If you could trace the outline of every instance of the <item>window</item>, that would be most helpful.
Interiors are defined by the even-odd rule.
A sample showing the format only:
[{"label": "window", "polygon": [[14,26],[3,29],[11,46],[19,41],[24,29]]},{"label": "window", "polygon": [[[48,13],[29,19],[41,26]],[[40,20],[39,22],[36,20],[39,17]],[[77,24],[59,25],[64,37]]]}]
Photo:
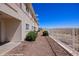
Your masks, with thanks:
[{"label": "window", "polygon": [[26,29],[29,29],[29,24],[26,24]]},{"label": "window", "polygon": [[32,26],[33,31],[34,30],[34,26]]}]

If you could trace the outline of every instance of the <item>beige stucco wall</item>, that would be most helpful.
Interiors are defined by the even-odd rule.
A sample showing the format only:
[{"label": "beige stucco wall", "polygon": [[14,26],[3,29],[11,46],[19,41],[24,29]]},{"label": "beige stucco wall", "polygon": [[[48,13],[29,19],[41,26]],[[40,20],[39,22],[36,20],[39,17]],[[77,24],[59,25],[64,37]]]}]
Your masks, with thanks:
[{"label": "beige stucco wall", "polygon": [[35,31],[38,31],[38,25],[34,20]]},{"label": "beige stucco wall", "polygon": [[[12,3],[5,4],[4,3],[0,4],[0,10],[2,13],[8,15],[5,17],[8,17],[8,16],[13,18],[9,19],[7,18],[7,19],[4,17],[6,20],[2,23],[4,23],[5,27],[4,27],[6,31],[5,30],[6,34],[2,34],[6,37],[4,39],[6,38],[6,40],[17,41],[21,41],[19,40],[24,41],[25,38],[27,33],[28,33],[28,32],[33,30],[32,27],[33,26],[35,26],[34,23],[33,19],[30,13],[26,11],[26,10],[25,6],[26,7],[23,3],[22,5],[22,9],[18,6],[19,4],[18,5],[15,3],[12,4]],[[29,24],[29,28],[27,31],[26,27],[26,24]],[[4,16],[4,15],[3,14],[3,16]],[[6,35],[7,36],[5,36],[5,35]]]},{"label": "beige stucco wall", "polygon": [[6,36],[9,41],[21,41],[21,22],[15,19],[7,20],[9,19],[5,20],[5,23],[6,27],[5,25],[6,29]]},{"label": "beige stucco wall", "polygon": [[8,41],[21,41],[21,22],[20,21],[13,18],[11,19],[7,18],[9,19],[6,18],[2,19],[4,18],[0,19],[1,23],[2,23],[1,26],[1,42]]},{"label": "beige stucco wall", "polygon": [[0,42],[6,41],[5,40],[5,28],[4,25],[5,27],[4,21],[1,20],[1,19],[0,17],[1,26],[1,37]]}]

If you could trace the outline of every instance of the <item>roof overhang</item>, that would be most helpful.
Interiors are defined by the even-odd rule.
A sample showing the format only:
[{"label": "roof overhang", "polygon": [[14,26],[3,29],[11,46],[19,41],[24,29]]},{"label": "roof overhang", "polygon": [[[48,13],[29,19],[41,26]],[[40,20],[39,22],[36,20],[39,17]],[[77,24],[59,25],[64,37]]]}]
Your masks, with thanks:
[{"label": "roof overhang", "polygon": [[39,25],[37,19],[33,8],[31,3],[25,3],[26,6],[27,4],[27,6],[30,10],[31,14],[34,19],[34,20],[37,24],[38,25]]}]

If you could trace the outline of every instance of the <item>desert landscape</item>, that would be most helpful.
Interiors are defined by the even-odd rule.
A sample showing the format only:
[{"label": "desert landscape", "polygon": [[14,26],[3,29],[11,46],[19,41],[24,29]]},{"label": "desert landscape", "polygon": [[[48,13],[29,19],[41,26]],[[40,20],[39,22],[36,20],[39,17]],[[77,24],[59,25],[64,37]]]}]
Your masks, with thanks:
[{"label": "desert landscape", "polygon": [[78,51],[79,51],[79,29],[77,28],[56,28],[58,29],[54,28],[56,29],[49,29],[48,31],[50,35],[52,35],[55,39],[59,40],[70,47]]}]

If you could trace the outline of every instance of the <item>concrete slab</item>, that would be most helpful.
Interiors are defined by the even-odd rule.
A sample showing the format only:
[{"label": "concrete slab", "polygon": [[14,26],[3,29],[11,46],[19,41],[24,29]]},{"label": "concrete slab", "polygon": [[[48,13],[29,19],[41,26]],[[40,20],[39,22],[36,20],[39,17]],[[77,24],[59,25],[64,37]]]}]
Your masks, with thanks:
[{"label": "concrete slab", "polygon": [[22,42],[10,42],[1,46],[0,47],[0,55],[4,55],[5,54],[20,44]]}]

